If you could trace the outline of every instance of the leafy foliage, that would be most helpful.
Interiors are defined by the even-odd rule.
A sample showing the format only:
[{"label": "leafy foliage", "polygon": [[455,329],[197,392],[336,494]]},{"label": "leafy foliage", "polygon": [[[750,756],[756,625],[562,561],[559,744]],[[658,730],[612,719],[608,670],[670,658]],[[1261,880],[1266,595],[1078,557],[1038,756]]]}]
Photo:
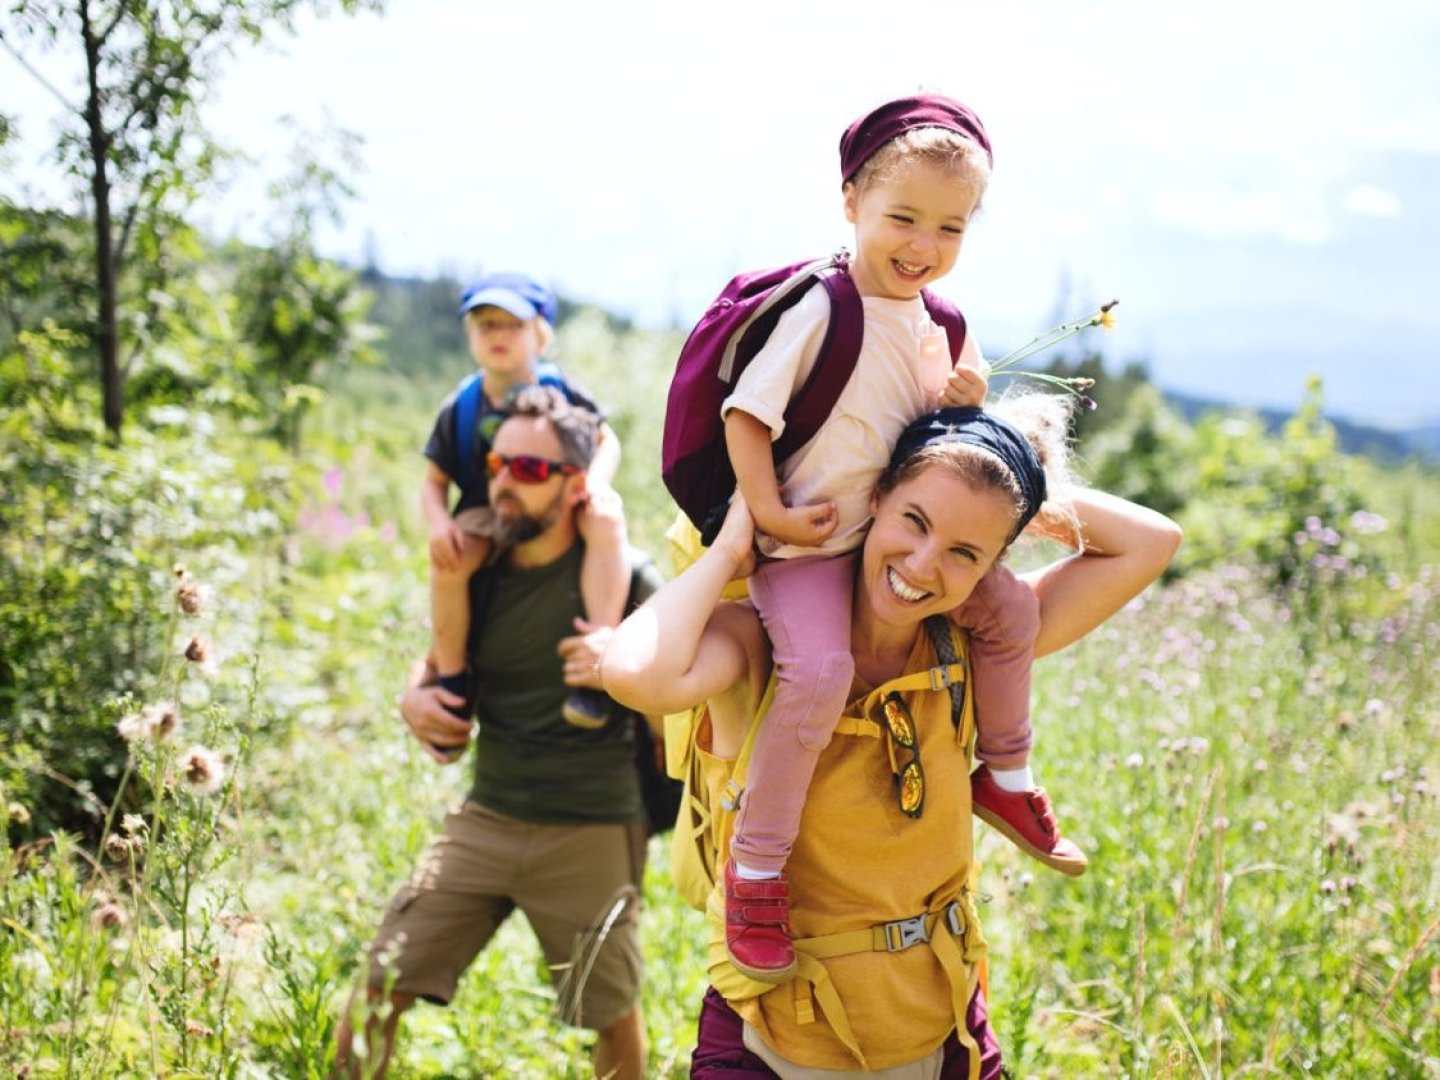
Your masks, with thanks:
[{"label": "leafy foliage", "polygon": [[[0,867],[0,1070],[67,1075],[325,1075],[336,1022],[382,908],[466,783],[462,769],[437,771],[393,718],[393,695],[425,640],[424,540],[414,503],[421,443],[440,398],[473,363],[461,350],[451,295],[430,297],[455,350],[426,377],[407,365],[267,367],[254,343],[226,329],[245,303],[233,291],[254,252],[233,248],[217,263],[199,246],[168,307],[136,369],[140,424],[123,451],[104,444],[97,395],[60,296],[46,293],[43,273],[7,294],[23,312],[0,355],[0,705],[0,822],[9,843]],[[1242,415],[1183,421],[1139,377],[1079,447],[1096,483],[1178,515],[1188,530],[1180,572],[1079,646],[1037,668],[1038,770],[1095,866],[1079,883],[1034,873],[1009,846],[982,836],[993,1017],[1016,1075],[1428,1075],[1440,1060],[1433,1021],[1440,820],[1429,764],[1440,746],[1433,708],[1440,508],[1433,472],[1381,470],[1338,453],[1316,388],[1282,438]],[[538,948],[514,919],[468,974],[451,1009],[415,1011],[392,1074],[587,1076],[589,1036],[559,1026]],[[561,323],[554,358],[609,406],[626,451],[619,477],[633,538],[655,551],[674,510],[656,481],[660,411],[679,335],[636,332],[582,309]],[[657,846],[645,882],[646,1015],[653,1077],[685,1075],[704,978],[702,919],[672,895]],[[269,423],[283,378],[319,388],[300,449]],[[145,707],[170,702],[184,719],[183,739],[135,739]],[[224,763],[217,790],[186,786],[197,744]],[[193,617],[176,607],[181,583],[205,585],[205,610]],[[193,635],[207,638],[217,670],[182,655]]]},{"label": "leafy foliage", "polygon": [[[242,42],[258,42],[271,30],[288,27],[305,0],[164,0],[144,4],[121,0],[66,0],[62,3],[21,0],[10,9],[0,31],[9,49],[29,45],[43,52],[59,51],[71,64],[69,86],[54,86],[27,64],[27,68],[66,109],[55,151],[90,207],[91,243],[87,253],[96,306],[83,314],[98,361],[105,427],[118,440],[124,419],[124,391],[133,357],[149,344],[143,328],[155,322],[173,272],[170,255],[194,239],[184,215],[213,176],[222,153],[211,141],[199,121],[198,102],[221,62]],[[364,0],[338,0],[346,11],[360,6]]]}]

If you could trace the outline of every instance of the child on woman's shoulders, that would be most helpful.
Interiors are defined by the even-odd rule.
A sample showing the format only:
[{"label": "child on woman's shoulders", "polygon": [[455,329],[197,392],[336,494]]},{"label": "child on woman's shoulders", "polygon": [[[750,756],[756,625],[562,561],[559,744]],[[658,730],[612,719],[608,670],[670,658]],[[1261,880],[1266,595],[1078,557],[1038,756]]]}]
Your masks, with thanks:
[{"label": "child on woman's shoulders", "polygon": [[[814,365],[831,316],[827,292],[814,288],[785,312],[722,406],[727,446],[738,484],[756,522],[759,562],[748,586],[771,642],[777,683],[773,702],[757,737],[724,876],[729,957],[738,969],[758,981],[783,981],[794,972],[785,871],[815,764],[851,694],[854,664],[849,645],[854,558],[870,519],[872,491],[905,425],[938,405],[982,405],[987,391],[984,360],[971,336],[957,346],[930,317],[921,291],[950,272],[988,182],[992,160],[989,139],[975,112],[951,99],[930,93],[891,101],[855,121],[840,139],[843,208],[856,240],[848,270],[863,303],[864,332],[859,361],[820,431],[777,468],[771,445],[782,433],[786,406]],[[1036,785],[1028,767],[1030,667],[1040,614],[1033,592],[997,564],[952,618],[970,632],[981,764],[971,781],[975,811],[1031,855],[1068,874],[1080,874],[1088,863],[1079,848],[1061,835],[1046,793]],[[929,583],[892,573],[891,592],[899,604],[923,604]]]}]

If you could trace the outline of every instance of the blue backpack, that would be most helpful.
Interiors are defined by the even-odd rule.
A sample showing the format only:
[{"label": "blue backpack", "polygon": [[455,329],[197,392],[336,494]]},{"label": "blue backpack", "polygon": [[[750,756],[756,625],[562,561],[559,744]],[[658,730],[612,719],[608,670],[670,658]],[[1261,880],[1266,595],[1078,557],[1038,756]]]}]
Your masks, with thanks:
[{"label": "blue backpack", "polygon": [[[863,304],[849,271],[849,255],[843,251],[831,257],[741,274],[732,279],[694,327],[681,349],[669,391],[662,439],[662,478],[673,499],[700,532],[703,544],[714,542],[736,483],[726,447],[720,408],[741,373],[768,340],[782,314],[796,304],[814,284],[821,284],[829,295],[832,316],[811,374],[786,407],[784,433],[772,446],[777,465],[813,437],[833,409],[859,358],[864,332]],[[953,363],[958,358],[966,336],[965,319],[952,303],[924,290],[921,295],[932,319],[946,330]]]},{"label": "blue backpack", "polygon": [[[452,478],[462,490],[471,491],[474,485],[486,483],[480,446],[482,438],[478,423],[483,400],[483,371],[475,371],[459,383],[455,392],[452,415],[454,426],[452,435],[457,457],[457,476]],[[553,362],[539,359],[536,364],[536,381],[539,385],[550,386],[564,393],[568,390],[563,374]]]}]

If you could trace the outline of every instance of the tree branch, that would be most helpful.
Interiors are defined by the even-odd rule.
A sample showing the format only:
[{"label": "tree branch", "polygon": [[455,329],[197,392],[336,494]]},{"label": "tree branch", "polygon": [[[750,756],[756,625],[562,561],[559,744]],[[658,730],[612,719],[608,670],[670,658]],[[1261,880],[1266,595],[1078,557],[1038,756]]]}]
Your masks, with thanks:
[{"label": "tree branch", "polygon": [[69,101],[61,91],[47,80],[10,42],[1,28],[0,31],[0,46],[16,60],[26,72],[30,74],[40,85],[59,101],[65,109],[79,116],[83,116],[84,112],[82,108]]}]

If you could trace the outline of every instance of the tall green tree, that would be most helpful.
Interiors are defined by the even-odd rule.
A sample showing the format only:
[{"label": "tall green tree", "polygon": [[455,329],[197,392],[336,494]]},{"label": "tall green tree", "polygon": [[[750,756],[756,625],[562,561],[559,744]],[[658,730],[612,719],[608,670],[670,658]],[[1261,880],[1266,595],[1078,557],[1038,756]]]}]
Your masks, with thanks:
[{"label": "tall green tree", "polygon": [[[102,393],[103,424],[118,442],[124,422],[126,376],[144,340],[145,306],[165,279],[167,243],[184,228],[182,215],[210,179],[221,152],[202,127],[198,105],[222,65],[241,45],[257,43],[273,32],[291,32],[300,10],[380,8],[377,0],[213,0],[17,0],[0,19],[0,41],[64,107],[63,127],[56,146],[58,160],[86,194],[93,235],[94,311],[89,321]],[[42,71],[31,51],[70,63],[67,83],[59,85]]]}]

